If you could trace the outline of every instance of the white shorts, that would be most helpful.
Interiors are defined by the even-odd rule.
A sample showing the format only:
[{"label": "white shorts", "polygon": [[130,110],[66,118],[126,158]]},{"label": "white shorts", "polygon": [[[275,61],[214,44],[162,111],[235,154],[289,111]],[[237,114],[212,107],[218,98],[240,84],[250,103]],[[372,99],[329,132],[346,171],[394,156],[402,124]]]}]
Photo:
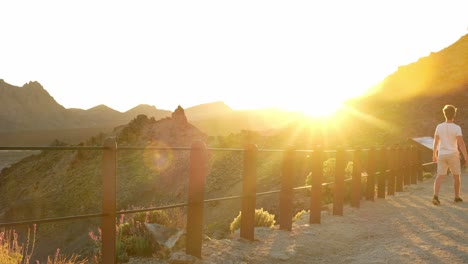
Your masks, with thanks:
[{"label": "white shorts", "polygon": [[441,155],[438,156],[437,165],[437,174],[440,175],[447,175],[448,171],[449,168],[451,172],[451,173],[455,175],[460,175],[461,173],[460,157],[458,151],[457,153]]}]

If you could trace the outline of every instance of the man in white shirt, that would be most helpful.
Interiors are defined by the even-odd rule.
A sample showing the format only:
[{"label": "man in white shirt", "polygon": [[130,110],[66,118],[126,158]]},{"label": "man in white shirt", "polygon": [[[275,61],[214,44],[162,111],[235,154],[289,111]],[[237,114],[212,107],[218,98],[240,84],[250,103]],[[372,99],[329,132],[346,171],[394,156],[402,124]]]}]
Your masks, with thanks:
[{"label": "man in white shirt", "polygon": [[433,161],[437,163],[437,176],[434,182],[434,194],[432,202],[435,206],[440,204],[438,196],[442,181],[446,176],[449,168],[454,178],[454,191],[455,195],[454,202],[462,202],[460,195],[461,177],[460,179],[461,172],[459,148],[462,153],[466,164],[467,164],[468,157],[465,143],[463,139],[461,127],[453,122],[456,115],[457,108],[452,105],[445,105],[443,111],[446,121],[437,125],[434,136],[433,151]]}]

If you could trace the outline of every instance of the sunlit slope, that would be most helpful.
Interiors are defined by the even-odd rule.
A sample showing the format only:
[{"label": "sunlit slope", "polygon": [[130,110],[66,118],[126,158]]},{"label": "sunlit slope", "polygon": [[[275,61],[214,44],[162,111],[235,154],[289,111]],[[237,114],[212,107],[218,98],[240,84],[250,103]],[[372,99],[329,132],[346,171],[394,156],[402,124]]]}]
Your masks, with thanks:
[{"label": "sunlit slope", "polygon": [[417,61],[413,63],[399,67],[395,72],[384,79],[375,89],[375,95],[380,99],[392,101],[399,101],[413,99],[411,98],[436,96],[448,94],[463,90],[468,84],[468,34],[459,39],[458,41],[446,48],[438,52],[434,52],[427,56],[421,58]]},{"label": "sunlit slope", "polygon": [[456,122],[460,124],[463,130],[468,129],[468,104],[468,35],[465,35],[452,45],[438,52],[432,53],[428,56],[424,57],[413,63],[401,67],[382,81],[370,95],[349,101],[348,104],[352,110],[351,117],[355,126],[359,126],[363,137],[396,138],[394,137],[405,138],[423,136],[432,136],[437,123],[445,121],[441,110],[445,104],[454,104],[459,110]]}]

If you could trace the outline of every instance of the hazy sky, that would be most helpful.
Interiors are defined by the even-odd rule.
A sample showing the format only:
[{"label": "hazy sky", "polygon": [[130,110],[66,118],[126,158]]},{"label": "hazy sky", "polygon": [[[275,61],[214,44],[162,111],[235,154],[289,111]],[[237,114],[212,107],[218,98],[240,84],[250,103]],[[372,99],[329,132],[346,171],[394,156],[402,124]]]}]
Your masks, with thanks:
[{"label": "hazy sky", "polygon": [[199,104],[222,100],[235,109],[277,106],[296,110],[306,109],[309,105],[361,94],[369,87],[395,71],[398,66],[410,63],[450,45],[468,32],[468,0],[436,0],[324,1],[273,1],[238,0],[234,1],[98,1],[0,1],[0,78],[18,87],[30,81],[39,81],[55,100],[67,108],[90,108],[102,103],[121,112],[140,104],[149,104],[161,109],[173,110],[179,105],[185,108]]}]

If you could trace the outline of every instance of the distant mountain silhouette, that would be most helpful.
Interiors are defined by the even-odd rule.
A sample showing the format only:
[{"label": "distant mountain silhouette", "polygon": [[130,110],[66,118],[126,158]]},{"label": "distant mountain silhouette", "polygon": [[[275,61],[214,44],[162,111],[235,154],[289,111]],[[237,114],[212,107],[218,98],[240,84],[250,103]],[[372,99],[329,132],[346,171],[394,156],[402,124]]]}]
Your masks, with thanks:
[{"label": "distant mountain silhouette", "polygon": [[234,110],[223,102],[219,101],[218,102],[206,103],[191,107],[185,109],[185,112],[189,120],[194,120],[208,118],[223,116],[229,114],[233,114]]},{"label": "distant mountain silhouette", "polygon": [[37,82],[30,82],[20,87],[16,87],[6,83],[0,79],[0,131],[34,130],[39,129],[49,129],[63,127],[72,127],[80,123],[79,119],[74,117],[72,113],[68,112],[64,107],[57,103],[41,85]]},{"label": "distant mountain silhouette", "polygon": [[7,83],[3,80],[0,80],[0,132],[23,131],[31,131],[63,129],[77,129],[99,127],[111,127],[127,123],[135,117],[140,114],[150,115],[159,118],[169,116],[172,111],[164,110],[160,110],[153,106],[148,106],[140,105],[124,113],[112,109],[104,105],[100,105],[86,110],[73,108],[67,109],[55,101],[55,99],[37,82],[30,82],[20,87],[14,86]]},{"label": "distant mountain silhouette", "polygon": [[141,114],[145,115],[149,117],[153,117],[157,120],[158,120],[165,117],[171,116],[172,111],[166,110],[158,109],[153,105],[141,104],[125,112],[124,114],[128,120],[130,120],[135,117]]},{"label": "distant mountain silhouette", "polygon": [[[126,124],[139,115],[145,115],[156,120],[171,116],[173,111],[158,109],[154,106],[143,104],[137,106],[123,113],[104,105],[99,105],[86,110],[75,108],[66,109],[61,105],[37,82],[30,82],[20,87],[14,86],[0,79],[0,145],[22,145],[28,142],[33,145],[45,145],[56,139],[72,143],[76,143],[98,132],[110,132],[116,127]],[[208,134],[215,136],[238,132],[243,129],[259,130],[275,128],[289,122],[292,117],[289,113],[268,110],[242,111],[235,111],[223,102],[219,101],[197,105],[184,110],[188,120]]]}]

